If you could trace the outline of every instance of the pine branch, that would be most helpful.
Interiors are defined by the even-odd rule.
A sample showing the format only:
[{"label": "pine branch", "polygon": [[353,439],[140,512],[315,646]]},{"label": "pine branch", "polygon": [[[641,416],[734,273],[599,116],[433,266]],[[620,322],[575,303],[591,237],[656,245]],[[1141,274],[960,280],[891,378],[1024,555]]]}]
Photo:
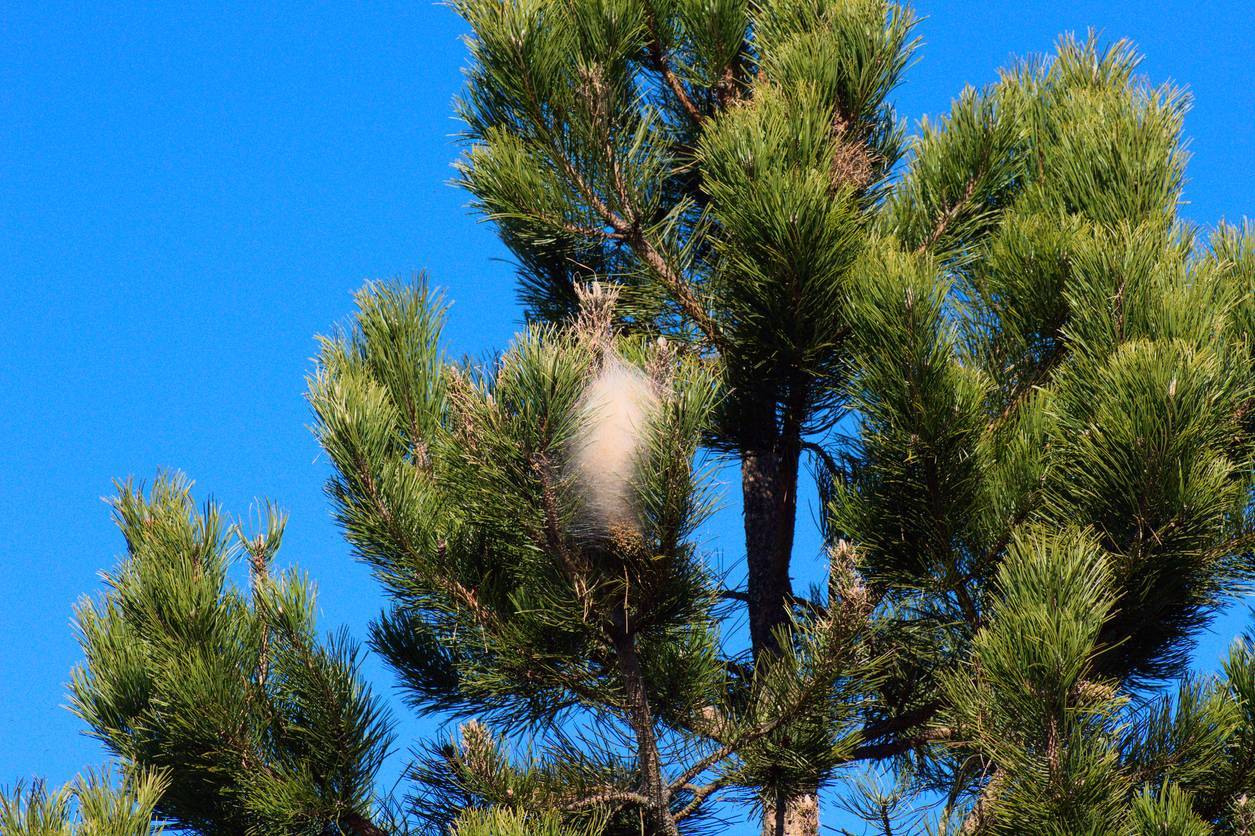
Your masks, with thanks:
[{"label": "pine branch", "polygon": [[682,789],[692,790],[693,796],[688,803],[674,814],[675,820],[679,821],[696,812],[709,796],[728,784],[729,780],[725,778],[720,778],[705,785],[697,786],[686,784]]},{"label": "pine branch", "polygon": [[625,610],[619,613],[611,636],[616,652],[617,661],[624,683],[630,724],[635,734],[637,743],[637,765],[644,779],[649,817],[657,829],[668,836],[680,836],[670,809],[670,792],[662,777],[661,762],[654,730],[654,721],[650,707],[645,679],[636,650],[627,614]]},{"label": "pine branch", "polygon": [[714,347],[722,351],[726,351],[723,338],[714,321],[704,309],[686,280],[668,264],[666,260],[647,238],[635,220],[630,226],[616,229],[633,250],[659,277],[678,302],[682,309]]},{"label": "pine branch", "polygon": [[957,571],[953,574],[959,577],[954,586],[955,592],[966,623],[973,630],[978,628],[981,621],[979,613],[967,588],[964,576]]},{"label": "pine branch", "polygon": [[[722,338],[714,322],[694,294],[687,281],[671,266],[643,232],[634,212],[626,217],[617,212],[599,196],[557,144],[551,141],[551,150],[562,171],[581,196],[631,249],[660,279],[688,316],[713,346],[718,349],[723,346]],[[630,207],[630,200],[617,163],[612,151],[607,152],[618,199],[623,206]]]},{"label": "pine branch", "polygon": [[961,197],[945,210],[938,218],[930,235],[916,249],[917,255],[926,252],[936,245],[948,230],[950,226],[969,205],[976,193],[980,180],[988,174],[992,163],[989,145],[984,145],[980,158],[966,184]]},{"label": "pine branch", "polygon": [[1001,771],[995,771],[981,793],[975,805],[963,822],[959,834],[977,834],[985,827],[991,816],[992,809],[1001,793],[1002,787],[1006,782],[1005,773]]},{"label": "pine branch", "polygon": [[745,747],[765,737],[793,719],[794,713],[807,703],[813,696],[815,689],[822,686],[821,677],[814,677],[806,687],[798,689],[789,705],[777,709],[771,719],[760,723],[735,735],[718,748],[692,765],[670,784],[673,793],[692,782],[699,775]]},{"label": "pine branch", "polygon": [[917,735],[878,744],[870,744],[857,747],[852,753],[847,762],[855,762],[865,760],[881,760],[903,754],[933,743],[951,740],[954,735],[954,730],[947,728],[938,728],[927,730]]},{"label": "pine branch", "polygon": [[706,119],[705,115],[698,109],[691,99],[678,76],[668,62],[659,37],[656,17],[650,3],[645,4],[650,39],[649,44],[649,52],[653,69],[661,74],[683,109],[699,127]]},{"label": "pine branch", "polygon": [[967,181],[962,197],[942,212],[929,236],[914,250],[918,254],[923,254],[932,248],[946,232],[949,226],[966,207],[974,195],[979,181],[979,175],[975,175]]},{"label": "pine branch", "polygon": [[[926,731],[910,737],[878,744],[865,744],[856,748],[846,762],[854,762],[862,760],[878,760],[908,751],[938,740],[948,739],[953,734],[951,729],[939,729]],[[873,726],[865,726],[859,736],[864,740],[877,740],[926,723],[942,709],[941,701],[932,701],[924,705],[883,721]]]},{"label": "pine branch", "polygon": [[613,789],[608,789],[579,799],[563,806],[564,810],[573,811],[610,804],[628,804],[647,809],[651,803],[650,799],[642,793],[625,790]]},{"label": "pine branch", "polygon": [[[248,552],[251,590],[255,600],[269,587],[271,580],[269,574],[269,561],[270,553],[264,536],[259,534],[255,540],[250,541],[240,533],[240,538]],[[262,626],[261,644],[256,669],[255,689],[264,693],[270,662],[271,625],[265,622]],[[254,689],[250,688],[248,693],[252,694]]]},{"label": "pine branch", "polygon": [[1056,336],[1049,351],[1034,367],[1030,374],[1017,383],[1003,409],[995,419],[990,422],[990,429],[996,429],[1012,416],[1017,408],[1024,402],[1038,385],[1042,383],[1063,359],[1067,349],[1061,337]]},{"label": "pine branch", "polygon": [[597,238],[615,242],[623,240],[622,236],[616,232],[593,226],[577,224],[541,213],[532,216],[542,223],[554,228],[560,229],[564,232],[574,237]]},{"label": "pine branch", "polygon": [[595,607],[590,591],[587,578],[587,567],[582,557],[572,553],[563,534],[559,517],[557,494],[547,456],[538,452],[532,459],[533,468],[541,484],[541,492],[545,521],[544,541],[539,545],[559,557],[562,566],[581,604],[585,621],[590,621]]}]

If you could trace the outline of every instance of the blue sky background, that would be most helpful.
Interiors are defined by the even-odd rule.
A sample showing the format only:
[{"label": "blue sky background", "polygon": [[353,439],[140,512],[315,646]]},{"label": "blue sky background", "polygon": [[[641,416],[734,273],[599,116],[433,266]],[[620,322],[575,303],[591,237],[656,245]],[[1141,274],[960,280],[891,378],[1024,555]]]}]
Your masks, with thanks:
[{"label": "blue sky background", "polygon": [[[364,568],[351,561],[320,491],[328,470],[310,434],[303,392],[314,336],[351,312],[350,294],[364,279],[403,276],[426,268],[454,301],[447,339],[453,353],[477,353],[506,344],[519,322],[511,267],[491,228],[466,213],[466,196],[446,184],[455,155],[450,102],[461,83],[463,26],[450,9],[425,3],[66,3],[8,0],[0,15],[0,785],[39,773],[58,783],[104,756],[64,707],[68,671],[80,656],[68,621],[75,598],[99,588],[97,572],[113,565],[122,545],[99,498],[111,492],[111,479],[132,474],[149,480],[160,467],[182,468],[231,512],[244,514],[255,497],[272,497],[292,513],[282,560],[298,562],[320,581],[322,626],[347,625],[360,638],[382,600]],[[895,99],[903,117],[940,113],[965,83],[985,84],[1015,55],[1049,50],[1059,32],[1096,26],[1109,37],[1129,36],[1145,51],[1149,77],[1188,84],[1197,101],[1187,124],[1193,153],[1184,215],[1202,225],[1255,214],[1255,21],[1248,2],[928,2],[915,3],[926,45]],[[708,546],[733,566],[739,557],[739,520],[732,506],[713,525]],[[1197,667],[1209,670],[1246,617],[1239,606],[1199,646]],[[395,701],[401,750],[434,731]],[[796,556],[804,576],[817,566],[815,537],[802,536]],[[366,672],[378,690],[392,697],[389,671],[371,661]],[[814,515],[813,500],[801,512],[804,529]]]}]

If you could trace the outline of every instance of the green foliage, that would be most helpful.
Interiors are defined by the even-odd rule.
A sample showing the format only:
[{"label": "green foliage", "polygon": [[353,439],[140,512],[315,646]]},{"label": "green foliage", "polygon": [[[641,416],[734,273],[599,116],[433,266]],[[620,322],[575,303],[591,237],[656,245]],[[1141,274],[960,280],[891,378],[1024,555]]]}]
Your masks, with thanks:
[{"label": "green foliage", "polygon": [[169,779],[160,773],[149,771],[131,771],[115,782],[110,772],[89,771],[55,792],[38,782],[28,786],[20,784],[8,791],[0,792],[0,832],[30,836],[153,836],[164,832],[164,827],[154,820],[154,811],[162,795],[169,787]]},{"label": "green foliage", "polygon": [[[401,674],[416,708],[478,716],[503,727],[548,729],[553,742],[523,767],[512,766],[479,725],[461,749],[438,749],[422,774],[429,791],[415,809],[434,824],[447,825],[456,817],[460,798],[582,815],[590,799],[605,797],[612,810],[639,804],[632,761],[621,756],[623,735],[642,734],[642,715],[668,725],[655,741],[691,778],[676,783],[671,814],[685,819],[688,780],[715,768],[732,769],[717,782],[784,785],[805,773],[812,782],[839,760],[843,745],[832,737],[855,713],[834,683],[859,668],[853,639],[865,625],[865,602],[799,623],[789,639],[790,651],[768,661],[752,682],[741,680],[719,650],[712,581],[689,540],[709,504],[694,457],[720,390],[698,358],[678,354],[664,341],[614,340],[606,327],[613,317],[614,296],[587,289],[580,321],[570,327],[534,326],[486,371],[438,361],[439,302],[421,286],[375,286],[363,294],[353,327],[327,343],[310,389],[320,437],[339,471],[329,489],[348,537],[389,589],[396,604],[373,628],[373,644]],[[601,374],[630,369],[656,397],[631,466],[629,514],[601,528],[579,463],[586,426],[601,419],[587,411],[584,395]],[[786,719],[811,717],[813,759],[795,755],[788,769],[769,756],[772,736]],[[424,322],[422,360],[399,369],[376,359],[393,356],[414,331],[396,324]],[[556,729],[583,716],[591,720],[575,757]],[[418,404],[411,393],[442,393]]]},{"label": "green foliage", "polygon": [[[342,633],[321,645],[313,629],[314,597],[308,578],[292,570],[273,577],[268,570],[281,541],[284,517],[271,509],[265,529],[250,539],[226,523],[215,506],[195,510],[188,483],[179,476],[161,476],[146,495],[133,484],[120,485],[112,508],[127,545],[127,557],[118,569],[104,577],[109,591],[99,601],[82,601],[76,613],[86,662],[73,673],[70,707],[124,763],[158,768],[169,779],[156,803],[157,812],[177,825],[207,832],[322,832],[369,815],[374,792],[373,779],[388,746],[388,724],[379,705],[357,678],[358,652]],[[248,596],[227,580],[232,561],[242,552],[248,555],[253,579]]]},{"label": "green foliage", "polygon": [[1194,812],[1192,802],[1188,794],[1172,784],[1165,784],[1157,794],[1145,789],[1134,798],[1132,806],[1132,832],[1139,834],[1165,834],[1169,836],[1208,836],[1215,831]]},{"label": "green foliage", "polygon": [[558,817],[552,814],[538,816],[515,810],[497,808],[489,810],[468,810],[460,815],[451,832],[456,836],[591,836],[601,831],[596,827],[576,829],[563,826]]},{"label": "green foliage", "polygon": [[[348,536],[390,588],[399,606],[376,629],[375,644],[400,665],[445,665],[410,678],[406,685],[421,690],[450,688],[436,697],[440,707],[496,708],[502,719],[531,720],[600,685],[583,660],[610,651],[602,617],[624,603],[639,641],[671,647],[708,618],[709,583],[685,541],[705,505],[691,463],[699,430],[717,392],[697,365],[668,370],[662,406],[653,417],[635,488],[635,525],[590,537],[580,536],[582,520],[592,512],[580,507],[579,482],[568,461],[586,380],[596,367],[613,359],[576,335],[538,326],[520,339],[485,376],[473,376],[459,366],[412,362],[394,377],[378,361],[409,339],[404,330],[383,324],[430,305],[422,288],[391,287],[376,298],[366,295],[351,337],[327,343],[311,391],[321,439],[340,472],[330,489]],[[620,349],[625,360],[665,363],[667,348],[626,345]],[[511,693],[523,673],[533,684],[522,694]],[[421,404],[409,398],[410,392],[441,393]],[[438,644],[445,658],[431,659],[426,642]],[[698,656],[709,652],[700,644],[687,643]],[[426,350],[437,357],[433,329]],[[411,436],[413,425],[432,428]]]},{"label": "green foliage", "polygon": [[998,598],[989,615],[989,623],[974,636],[970,669],[954,671],[942,682],[957,731],[986,758],[995,774],[989,784],[997,806],[984,816],[993,820],[997,829],[1066,833],[1110,833],[1128,790],[1116,772],[1117,753],[1109,741],[1119,703],[1113,683],[1093,679],[1095,645],[1113,604],[1111,575],[1106,556],[1087,532],[1038,530],[1016,537],[997,575]]},{"label": "green foliage", "polygon": [[[969,741],[908,768],[920,787],[947,793],[951,810],[970,792],[969,826],[1111,832],[1125,826],[1131,792],[1153,777],[1191,783],[1164,767],[1134,766],[1151,751],[1171,752],[1204,774],[1232,761],[1233,702],[1207,690],[1206,711],[1194,711],[1202,685],[1185,685],[1177,704],[1122,708],[1142,687],[1181,673],[1195,633],[1224,601],[1242,593],[1251,570],[1251,357],[1248,333],[1249,243],[1235,228],[1222,228],[1208,252],[1174,221],[1183,164],[1179,135],[1184,98],[1172,89],[1150,90],[1132,74],[1138,59],[1124,43],[1102,51],[1091,41],[1064,40],[1054,61],[1025,63],[983,94],[965,93],[941,127],[924,129],[905,177],[886,203],[882,241],[850,288],[852,399],[861,423],[841,466],[831,475],[829,535],[860,545],[864,572],[898,605],[886,630],[899,649],[896,675],[881,684],[881,701],[904,708],[940,701]],[[1059,545],[1080,531],[1099,573],[1039,604],[1023,596],[1064,582],[1074,548]],[[1189,796],[1206,821],[1215,822],[1224,803]],[[1178,797],[1165,790],[1138,803],[1170,809]],[[1007,574],[1042,561],[1026,583]],[[1121,732],[1125,722],[1150,738]]]}]

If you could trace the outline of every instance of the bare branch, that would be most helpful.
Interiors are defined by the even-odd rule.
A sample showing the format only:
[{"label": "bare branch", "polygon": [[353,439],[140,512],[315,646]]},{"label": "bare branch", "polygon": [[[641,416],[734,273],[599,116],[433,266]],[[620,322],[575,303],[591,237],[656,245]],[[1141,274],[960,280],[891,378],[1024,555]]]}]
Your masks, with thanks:
[{"label": "bare branch", "polygon": [[686,785],[681,789],[690,789],[693,793],[693,797],[687,804],[674,814],[673,818],[678,821],[683,819],[695,812],[710,795],[726,785],[728,779],[720,778],[708,784],[700,786]]},{"label": "bare branch", "polygon": [[564,805],[563,809],[571,811],[609,804],[628,804],[643,807],[649,807],[649,799],[641,793],[624,790],[612,789],[607,789],[589,796],[576,800]]},{"label": "bare branch", "polygon": [[918,735],[877,744],[864,745],[855,749],[850,757],[849,762],[864,760],[879,760],[905,753],[932,743],[950,740],[954,735],[953,730],[948,728],[927,729]]}]

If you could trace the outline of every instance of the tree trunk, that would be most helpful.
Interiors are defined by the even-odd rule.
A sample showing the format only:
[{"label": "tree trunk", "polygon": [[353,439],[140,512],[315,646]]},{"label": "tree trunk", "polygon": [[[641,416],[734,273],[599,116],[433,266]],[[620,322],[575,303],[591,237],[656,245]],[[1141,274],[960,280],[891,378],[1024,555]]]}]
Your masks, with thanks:
[{"label": "tree trunk", "polygon": [[[748,577],[747,587],[750,632],[754,657],[778,651],[778,645],[773,632],[787,623],[792,599],[790,563],[795,531],[800,450],[800,433],[796,425],[787,422],[782,432],[770,432],[768,445],[748,446],[742,452],[742,482]],[[766,805],[763,823],[763,836],[817,836],[819,829],[818,802],[816,792],[807,792]]]},{"label": "tree trunk", "polygon": [[787,621],[789,602],[792,596],[789,568],[794,536],[799,453],[797,445],[779,441],[767,448],[746,450],[742,454],[742,481],[748,577],[748,604],[750,633],[755,659],[765,652],[774,652],[778,647],[771,632]]},{"label": "tree trunk", "polygon": [[784,805],[767,804],[765,808],[763,821],[762,836],[816,836],[819,832],[819,814],[817,793],[807,793],[784,799]]}]

